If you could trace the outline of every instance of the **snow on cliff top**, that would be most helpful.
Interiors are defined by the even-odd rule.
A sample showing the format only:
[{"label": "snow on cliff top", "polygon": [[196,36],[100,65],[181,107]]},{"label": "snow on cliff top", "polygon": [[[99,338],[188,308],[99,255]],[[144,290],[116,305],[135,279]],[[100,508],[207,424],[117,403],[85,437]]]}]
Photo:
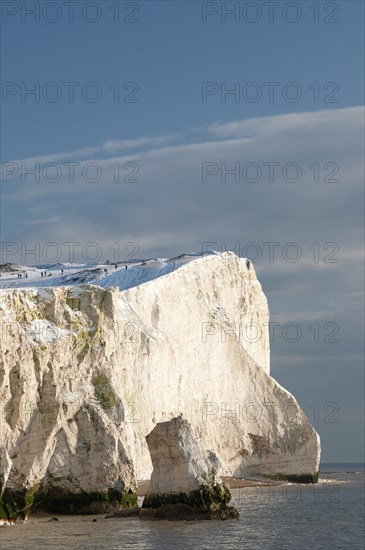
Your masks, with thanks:
[{"label": "snow on cliff top", "polygon": [[[123,262],[115,264],[46,264],[31,267],[12,264],[6,264],[0,265],[0,289],[29,288],[40,288],[66,286],[78,286],[84,284],[94,284],[105,288],[115,286],[122,290],[128,289],[168,274],[204,256],[211,256],[222,255],[218,252],[208,251],[204,253],[183,254],[177,257],[169,259],[161,259],[157,258],[144,260],[135,260],[131,262]],[[241,259],[244,266],[247,259]]]}]

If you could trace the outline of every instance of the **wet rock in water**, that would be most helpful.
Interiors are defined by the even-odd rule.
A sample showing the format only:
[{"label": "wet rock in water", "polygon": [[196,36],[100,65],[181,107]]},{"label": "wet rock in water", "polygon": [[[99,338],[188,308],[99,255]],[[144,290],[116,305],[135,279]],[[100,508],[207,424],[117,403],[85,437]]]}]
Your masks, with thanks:
[{"label": "wet rock in water", "polygon": [[141,519],[237,519],[239,515],[237,510],[229,504],[231,497],[230,489],[216,474],[217,459],[214,454],[210,452],[206,453],[199,447],[191,426],[188,421],[179,416],[165,422],[158,423],[146,438],[152,461],[153,469],[149,489],[146,495],[139,515]]},{"label": "wet rock in water", "polygon": [[130,509],[125,509],[114,511],[104,516],[104,519],[117,518],[126,518],[138,516],[140,512],[140,508],[128,508]]}]

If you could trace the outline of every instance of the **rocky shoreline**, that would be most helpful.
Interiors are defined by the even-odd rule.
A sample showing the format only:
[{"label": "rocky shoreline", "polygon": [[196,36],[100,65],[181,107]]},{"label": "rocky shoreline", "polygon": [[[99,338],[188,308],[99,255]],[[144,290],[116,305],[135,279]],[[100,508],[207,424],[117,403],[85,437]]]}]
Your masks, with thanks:
[{"label": "rocky shoreline", "polygon": [[[157,519],[152,517],[148,517],[148,514],[141,514],[143,500],[147,493],[150,484],[150,480],[140,480],[138,483],[138,504],[132,508],[126,508],[110,511],[107,513],[99,508],[93,512],[89,508],[88,512],[75,515],[91,519],[89,521],[99,521],[105,519],[128,519],[132,518],[147,519]],[[28,519],[20,518],[16,521],[0,520],[0,526],[2,526],[30,521],[45,522],[60,521],[64,518],[76,516],[69,512],[65,513],[59,512],[56,516],[53,512],[41,507],[36,507],[32,512]],[[222,480],[228,485],[230,489],[249,488],[287,485],[287,482],[271,481],[265,481],[242,479],[226,476],[222,476]],[[159,519],[175,520],[218,519],[223,519],[216,517],[195,511],[196,518],[191,512],[186,514],[183,507],[176,507],[174,514],[172,509],[167,509],[164,517]]]}]

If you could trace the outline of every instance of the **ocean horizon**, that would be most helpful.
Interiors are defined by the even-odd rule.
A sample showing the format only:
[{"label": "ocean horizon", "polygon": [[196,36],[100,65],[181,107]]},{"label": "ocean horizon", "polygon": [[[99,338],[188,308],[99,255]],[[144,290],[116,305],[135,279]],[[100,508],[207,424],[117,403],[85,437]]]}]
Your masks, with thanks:
[{"label": "ocean horizon", "polygon": [[365,462],[324,462],[320,464],[320,472],[324,473],[325,472],[344,472],[347,468],[349,472],[364,471],[365,467]]}]

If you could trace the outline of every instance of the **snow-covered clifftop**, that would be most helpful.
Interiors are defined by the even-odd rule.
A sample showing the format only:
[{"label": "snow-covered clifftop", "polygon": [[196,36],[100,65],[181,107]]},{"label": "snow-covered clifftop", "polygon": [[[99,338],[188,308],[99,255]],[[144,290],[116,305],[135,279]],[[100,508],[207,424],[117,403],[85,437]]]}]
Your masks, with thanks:
[{"label": "snow-covered clifftop", "polygon": [[142,267],[119,268],[88,285],[50,286],[42,289],[37,281],[23,281],[23,288],[0,290],[1,337],[0,402],[1,425],[0,434],[2,487],[15,494],[26,492],[31,495],[38,492],[64,498],[77,494],[105,495],[109,490],[124,493],[135,490],[135,479],[148,479],[153,469],[145,438],[157,423],[183,414],[193,427],[205,452],[215,454],[219,463],[218,474],[240,476],[260,474],[314,480],[319,467],[320,440],[291,394],[269,376],[268,308],[266,299],[251,264],[229,253],[179,258],[169,270],[148,263]]}]

